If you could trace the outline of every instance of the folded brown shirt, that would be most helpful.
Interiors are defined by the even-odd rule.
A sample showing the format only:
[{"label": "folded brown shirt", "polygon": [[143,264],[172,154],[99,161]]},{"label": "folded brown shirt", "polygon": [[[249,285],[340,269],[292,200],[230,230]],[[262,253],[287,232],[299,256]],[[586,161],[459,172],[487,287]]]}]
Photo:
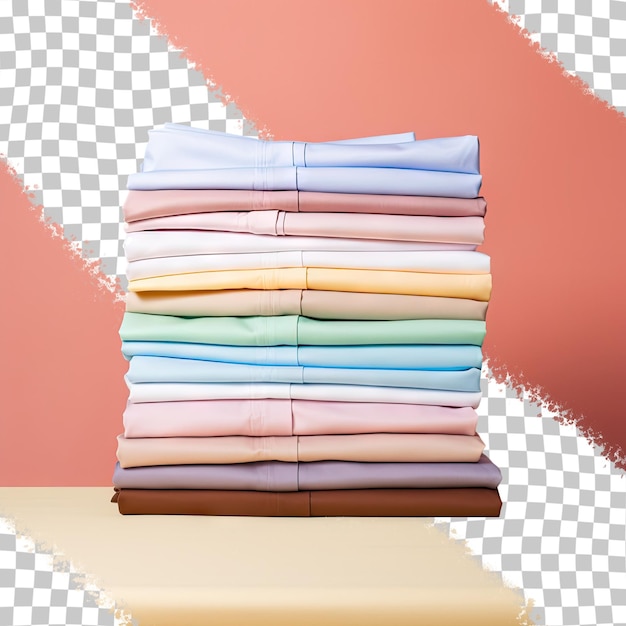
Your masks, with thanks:
[{"label": "folded brown shirt", "polygon": [[380,489],[334,490],[291,492],[273,492],[209,490],[120,489],[115,499],[122,514],[244,516],[273,516],[296,517],[319,516],[424,516],[496,517],[500,515],[501,502],[497,489],[479,488],[458,488],[436,489]]}]

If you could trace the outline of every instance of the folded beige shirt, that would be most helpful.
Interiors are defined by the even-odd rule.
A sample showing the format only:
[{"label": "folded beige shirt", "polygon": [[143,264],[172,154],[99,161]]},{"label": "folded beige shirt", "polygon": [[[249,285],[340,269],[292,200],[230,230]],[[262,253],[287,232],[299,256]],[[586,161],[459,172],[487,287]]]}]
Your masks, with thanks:
[{"label": "folded beige shirt", "polygon": [[118,436],[117,457],[122,468],[158,465],[243,463],[272,460],[285,462],[335,460],[369,462],[478,462],[485,446],[478,435],[408,434],[394,434],[378,433],[373,434],[260,437],[233,436],[219,437],[183,437],[126,439],[122,434]]},{"label": "folded beige shirt", "polygon": [[211,316],[254,316],[299,315],[320,319],[355,320],[445,319],[485,320],[488,302],[469,299],[391,294],[306,290],[260,290],[245,289],[220,291],[132,292],[126,293],[126,310],[130,312],[192,317]]}]

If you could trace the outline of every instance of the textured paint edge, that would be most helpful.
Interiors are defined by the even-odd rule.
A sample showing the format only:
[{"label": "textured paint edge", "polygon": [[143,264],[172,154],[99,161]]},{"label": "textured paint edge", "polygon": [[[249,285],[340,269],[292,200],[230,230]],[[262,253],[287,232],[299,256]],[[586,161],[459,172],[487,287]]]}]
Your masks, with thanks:
[{"label": "textured paint edge", "polygon": [[24,185],[23,178],[5,155],[0,155],[0,168],[4,169],[14,184],[20,187],[23,194],[29,199],[30,210],[38,215],[39,221],[53,239],[60,239],[62,247],[68,256],[93,278],[94,284],[100,292],[108,292],[114,295],[113,302],[124,302],[124,294],[119,279],[108,276],[102,272],[99,258],[88,258],[82,255],[81,243],[74,238],[67,238],[64,234],[62,226],[51,219],[44,216],[44,206],[40,204],[35,204],[35,193],[29,186]]},{"label": "textured paint edge", "polygon": [[167,40],[169,50],[179,53],[187,62],[190,68],[199,71],[204,77],[207,82],[207,87],[223,105],[236,104],[244,117],[244,135],[246,123],[255,129],[260,139],[273,139],[274,135],[268,127],[255,118],[250,109],[242,109],[240,105],[231,94],[225,92],[217,83],[210,68],[192,59],[188,50],[185,46],[182,37],[170,34],[162,21],[149,15],[148,11],[143,6],[141,0],[131,0],[130,4],[134,18],[143,21],[147,19],[150,23],[150,28],[152,33]]},{"label": "textured paint edge", "polygon": [[594,91],[584,80],[577,76],[574,70],[567,70],[558,57],[558,53],[542,47],[540,42],[533,38],[541,33],[534,33],[521,26],[522,18],[519,16],[511,13],[504,8],[495,0],[492,2],[486,1],[490,4],[495,12],[501,15],[504,20],[516,31],[517,35],[525,40],[530,48],[547,62],[554,65],[558,66],[563,76],[574,86],[587,96],[591,97],[603,105],[605,109],[609,110],[623,120],[626,119],[626,114],[622,113],[614,106],[596,94]]},{"label": "textured paint edge", "polygon": [[52,576],[55,572],[72,574],[72,581],[76,584],[75,588],[84,592],[86,596],[92,599],[98,608],[107,610],[114,615],[115,626],[136,626],[137,622],[133,620],[128,610],[118,607],[112,596],[100,585],[95,577],[81,571],[80,564],[76,565],[55,545],[54,541],[35,538],[25,522],[17,521],[14,517],[4,516],[0,518],[0,532],[8,532],[15,535],[16,539],[27,543],[33,554],[44,554],[50,557],[52,562]]}]

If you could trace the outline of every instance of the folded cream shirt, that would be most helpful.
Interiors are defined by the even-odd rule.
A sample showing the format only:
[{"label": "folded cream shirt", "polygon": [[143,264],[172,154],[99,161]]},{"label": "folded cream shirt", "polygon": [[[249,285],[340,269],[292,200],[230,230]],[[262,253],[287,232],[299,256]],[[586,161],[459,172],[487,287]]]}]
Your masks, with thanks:
[{"label": "folded cream shirt", "polygon": [[124,247],[128,262],[144,259],[166,257],[212,254],[248,253],[294,251],[390,252],[419,251],[475,250],[477,244],[463,244],[401,241],[387,241],[379,239],[336,238],[328,237],[300,237],[296,236],[282,237],[245,233],[202,231],[146,231],[144,232],[129,232],[125,238]]},{"label": "folded cream shirt", "polygon": [[127,264],[126,274],[128,279],[132,280],[187,273],[222,270],[244,270],[304,267],[347,269],[390,270],[461,274],[484,274],[490,272],[490,256],[478,252],[466,251],[396,252],[392,254],[385,252],[302,251],[294,250],[279,252],[215,254],[177,256],[132,261]]},{"label": "folded cream shirt", "polygon": [[482,397],[481,392],[465,392],[421,389],[329,384],[259,383],[164,383],[134,384],[125,379],[129,389],[129,400],[134,403],[226,399],[254,399],[277,398],[343,402],[365,402],[415,404],[450,407],[478,407]]}]

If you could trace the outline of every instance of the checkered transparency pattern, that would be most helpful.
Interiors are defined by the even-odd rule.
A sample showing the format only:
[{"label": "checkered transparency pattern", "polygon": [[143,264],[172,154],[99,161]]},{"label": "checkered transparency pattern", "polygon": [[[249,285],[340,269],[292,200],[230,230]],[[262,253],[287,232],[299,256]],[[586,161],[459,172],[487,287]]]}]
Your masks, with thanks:
[{"label": "checkered transparency pattern", "polygon": [[544,50],[554,54],[568,72],[577,76],[587,83],[594,94],[611,104],[622,113],[626,114],[626,0],[492,0],[499,6],[510,13],[513,19],[530,33],[531,40],[538,43]]},{"label": "checkered transparency pattern", "polygon": [[121,208],[128,175],[138,170],[147,140],[147,130],[170,120],[237,134],[255,134],[234,104],[222,105],[217,89],[207,89],[207,81],[175,50],[169,49],[166,39],[155,35],[148,20],[134,19],[129,3],[111,0],[1,0],[0,5],[0,149],[44,208],[44,218],[62,226],[64,236],[73,242],[85,257],[99,260],[101,271],[111,278],[111,287],[117,277],[125,287],[124,229]]},{"label": "checkered transparency pattern", "polygon": [[132,622],[121,614],[117,619],[114,612],[114,603],[93,585],[84,581],[84,576],[77,572],[72,564],[54,555],[51,551],[36,547],[31,539],[16,535],[10,524],[0,519],[0,626],[28,626],[38,624],[53,626],[76,624],[87,626],[115,626]]},{"label": "checkered transparency pattern", "polygon": [[503,480],[499,490],[504,505],[499,519],[438,518],[434,521],[453,538],[465,540],[472,552],[480,557],[483,566],[501,574],[505,582],[524,591],[525,598],[533,604],[530,616],[536,624],[583,626],[626,624],[626,475],[603,456],[599,448],[590,444],[573,425],[558,423],[557,416],[503,384],[496,383],[484,367],[481,383],[484,398],[479,407],[478,431],[486,445],[486,453],[502,471]]},{"label": "checkered transparency pattern", "polygon": [[[148,21],[136,20],[126,0],[0,0],[0,149],[42,205],[44,218],[59,225],[84,256],[100,261],[103,274],[124,281],[123,227],[120,209],[128,175],[139,168],[149,127],[170,121],[253,136],[255,132],[234,104],[222,105],[217,91],[152,29]],[[553,625],[626,624],[626,478],[570,426],[559,424],[551,415],[490,378],[485,370],[479,428],[490,456],[503,472],[501,492],[504,503],[501,519],[436,519],[436,524],[452,538],[467,541],[477,559],[523,591],[535,606],[531,614],[536,623]],[[580,72],[597,94],[619,107],[625,107],[623,78],[625,2],[543,0],[500,0],[528,30],[542,30],[534,36],[547,49],[556,51],[567,70]],[[78,579],[43,565],[47,556],[17,556],[30,552],[8,527],[0,528],[0,626],[25,623],[111,623],[111,614],[91,605],[90,595],[69,587]]]}]

